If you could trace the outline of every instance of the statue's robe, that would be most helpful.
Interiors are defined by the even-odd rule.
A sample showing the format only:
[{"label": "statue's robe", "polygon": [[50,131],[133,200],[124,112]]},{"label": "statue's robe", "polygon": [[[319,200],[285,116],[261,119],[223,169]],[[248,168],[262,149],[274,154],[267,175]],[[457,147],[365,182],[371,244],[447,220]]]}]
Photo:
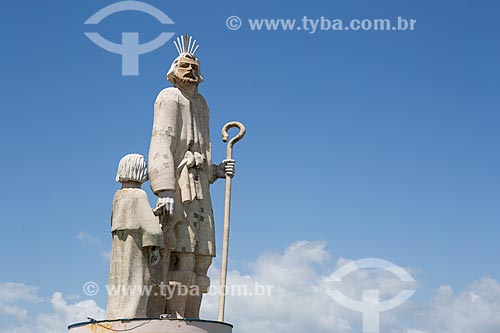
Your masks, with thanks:
[{"label": "statue's robe", "polygon": [[149,260],[149,247],[164,247],[163,233],[157,217],[155,217],[150,206],[146,192],[139,188],[124,188],[116,192],[113,201],[111,224],[112,228],[112,249],[110,263],[110,271],[108,289],[107,319],[136,318],[143,318],[147,316],[146,311],[148,299],[147,289],[151,284]]},{"label": "statue's robe", "polygon": [[194,97],[189,97],[177,88],[172,87],[162,90],[156,100],[154,110],[154,120],[149,155],[149,176],[152,190],[156,194],[165,190],[175,191],[174,202],[174,212],[171,225],[175,230],[175,238],[176,244],[168,243],[170,237],[166,237],[166,246],[170,251],[215,257],[215,238],[212,206],[209,189],[210,184],[216,180],[216,166],[212,165],[211,147],[209,129],[209,111],[208,106],[203,96],[197,93]]}]

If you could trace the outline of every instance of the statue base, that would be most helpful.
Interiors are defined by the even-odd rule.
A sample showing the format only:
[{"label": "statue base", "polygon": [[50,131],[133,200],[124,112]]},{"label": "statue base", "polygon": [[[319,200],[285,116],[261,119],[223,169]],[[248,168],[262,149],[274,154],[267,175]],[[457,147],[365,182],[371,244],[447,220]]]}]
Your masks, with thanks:
[{"label": "statue base", "polygon": [[233,326],[227,323],[196,319],[175,319],[142,318],[138,319],[132,319],[110,320],[83,322],[68,326],[69,333],[108,333],[121,332],[164,333],[232,333]]}]

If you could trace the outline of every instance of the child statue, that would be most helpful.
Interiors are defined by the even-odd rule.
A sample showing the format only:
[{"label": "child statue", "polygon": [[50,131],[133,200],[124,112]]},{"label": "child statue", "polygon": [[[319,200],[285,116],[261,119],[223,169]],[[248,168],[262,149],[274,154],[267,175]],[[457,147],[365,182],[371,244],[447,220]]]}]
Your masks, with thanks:
[{"label": "child statue", "polygon": [[157,264],[160,259],[160,249],[164,247],[163,233],[158,218],[154,216],[145,191],[141,189],[141,184],[148,180],[148,174],[145,160],[143,156],[138,154],[129,154],[121,159],[117,172],[116,181],[122,183],[122,188],[116,192],[113,200],[111,221],[112,237],[112,247],[108,288],[107,319],[143,318],[147,316],[148,290],[151,290],[151,274],[152,266]]}]

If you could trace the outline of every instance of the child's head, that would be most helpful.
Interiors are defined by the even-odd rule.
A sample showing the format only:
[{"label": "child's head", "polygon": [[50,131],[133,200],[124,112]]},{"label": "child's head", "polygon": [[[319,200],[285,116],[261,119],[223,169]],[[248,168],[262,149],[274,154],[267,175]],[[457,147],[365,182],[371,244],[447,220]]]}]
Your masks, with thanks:
[{"label": "child's head", "polygon": [[116,177],[116,181],[121,183],[130,181],[133,182],[143,183],[148,180],[148,176],[146,162],[143,156],[139,154],[128,154],[120,160],[118,169]]}]

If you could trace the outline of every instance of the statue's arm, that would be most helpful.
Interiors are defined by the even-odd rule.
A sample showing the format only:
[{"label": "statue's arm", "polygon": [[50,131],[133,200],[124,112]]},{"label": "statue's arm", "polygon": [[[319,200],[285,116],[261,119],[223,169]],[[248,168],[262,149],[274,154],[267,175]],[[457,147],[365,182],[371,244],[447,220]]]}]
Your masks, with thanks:
[{"label": "statue's arm", "polygon": [[[219,178],[218,165],[214,164],[211,164],[211,160],[210,158],[209,173],[209,182],[210,184],[214,183],[217,179],[221,178],[220,176]],[[212,146],[210,142],[209,145],[209,152],[211,158],[212,150]]]},{"label": "statue's arm", "polygon": [[162,192],[169,191],[174,192],[176,187],[175,170],[173,152],[175,150],[177,130],[178,104],[173,98],[164,97],[161,93],[155,102],[154,113],[154,117],[152,134],[149,152],[149,176],[152,190],[157,196]]},{"label": "statue's arm", "polygon": [[[233,177],[235,173],[235,160],[231,159],[227,159],[223,160],[220,164],[212,164],[212,146],[209,142],[209,149],[208,153],[210,157],[209,160],[209,169],[208,173],[209,175],[209,183],[212,184],[218,179],[225,178],[226,176]],[[203,99],[207,116],[207,124],[209,121],[209,110],[208,105],[204,99]]]}]

